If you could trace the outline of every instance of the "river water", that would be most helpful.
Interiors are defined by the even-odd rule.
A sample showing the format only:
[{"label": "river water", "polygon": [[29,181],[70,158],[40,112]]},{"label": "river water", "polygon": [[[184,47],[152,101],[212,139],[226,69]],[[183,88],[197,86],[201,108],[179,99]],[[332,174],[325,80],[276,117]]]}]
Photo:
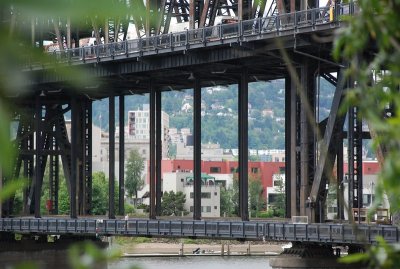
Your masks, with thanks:
[{"label": "river water", "polygon": [[214,256],[204,256],[198,255],[200,256],[172,257],[157,257],[135,258],[122,258],[117,261],[113,262],[108,265],[108,269],[117,269],[132,268],[134,265],[141,269],[241,269],[245,268],[258,269],[270,269],[269,262],[269,258],[265,256],[232,256],[228,257]]}]

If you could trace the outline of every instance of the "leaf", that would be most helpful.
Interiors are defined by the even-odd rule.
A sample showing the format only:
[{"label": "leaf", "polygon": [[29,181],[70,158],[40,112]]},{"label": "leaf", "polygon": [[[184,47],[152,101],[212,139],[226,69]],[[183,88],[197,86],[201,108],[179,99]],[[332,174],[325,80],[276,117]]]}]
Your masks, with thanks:
[{"label": "leaf", "polygon": [[27,186],[28,182],[26,179],[18,179],[16,180],[8,181],[7,184],[4,185],[0,191],[0,201],[3,201],[10,197],[18,190],[22,189]]},{"label": "leaf", "polygon": [[369,257],[367,253],[356,253],[354,254],[350,254],[346,256],[340,258],[339,261],[339,262],[348,264],[352,263],[356,263],[368,261],[369,259]]}]

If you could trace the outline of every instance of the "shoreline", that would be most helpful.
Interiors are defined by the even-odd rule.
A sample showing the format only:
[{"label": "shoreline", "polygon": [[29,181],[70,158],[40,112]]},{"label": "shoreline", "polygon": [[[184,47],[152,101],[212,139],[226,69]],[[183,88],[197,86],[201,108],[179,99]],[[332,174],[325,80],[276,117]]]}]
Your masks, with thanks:
[{"label": "shoreline", "polygon": [[226,243],[214,243],[206,244],[202,243],[196,244],[172,243],[153,242],[149,243],[116,244],[111,243],[109,247],[118,247],[122,252],[124,257],[130,258],[141,257],[174,257],[197,256],[220,256],[224,257],[235,256],[274,256],[278,255],[283,251],[282,247],[284,244],[277,243],[275,244],[267,243],[263,244],[239,243],[235,242],[234,244]]}]

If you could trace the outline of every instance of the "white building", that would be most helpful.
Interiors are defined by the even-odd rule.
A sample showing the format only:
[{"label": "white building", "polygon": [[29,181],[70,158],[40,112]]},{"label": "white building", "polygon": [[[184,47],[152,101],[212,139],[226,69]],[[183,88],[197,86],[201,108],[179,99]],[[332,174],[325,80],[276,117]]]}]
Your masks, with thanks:
[{"label": "white building", "polygon": [[[163,192],[167,192],[171,191],[176,192],[182,191],[186,196],[186,201],[184,207],[189,213],[190,216],[193,216],[193,208],[194,204],[193,195],[193,174],[189,172],[176,172],[174,173],[164,173],[163,178]],[[211,176],[206,174],[202,174],[201,201],[202,217],[220,217],[220,186],[216,182],[215,178]]]}]

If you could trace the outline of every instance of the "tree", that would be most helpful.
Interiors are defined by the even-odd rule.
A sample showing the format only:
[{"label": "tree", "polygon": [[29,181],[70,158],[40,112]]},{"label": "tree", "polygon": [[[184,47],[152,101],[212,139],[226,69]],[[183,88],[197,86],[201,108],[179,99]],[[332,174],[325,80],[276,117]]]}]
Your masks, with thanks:
[{"label": "tree", "polygon": [[284,217],[285,213],[285,183],[282,177],[280,175],[279,178],[274,182],[275,186],[274,188],[276,195],[275,201],[271,203],[271,206],[273,210],[273,216],[280,217]]},{"label": "tree", "polygon": [[[398,180],[400,176],[400,114],[398,110],[400,103],[399,87],[400,83],[400,28],[399,24],[400,16],[400,2],[396,0],[362,0],[357,2],[360,12],[355,16],[348,18],[349,26],[342,30],[335,44],[334,55],[337,60],[343,60],[350,64],[347,73],[357,80],[356,89],[348,90],[346,98],[347,106],[357,106],[362,116],[368,123],[378,159],[382,167],[376,191],[376,206],[383,198],[385,192],[389,199],[392,212],[400,212],[400,192]],[[348,257],[349,261],[368,261],[371,268],[397,268],[400,256],[397,246],[393,246],[379,239],[378,245],[370,248],[366,253]]]},{"label": "tree", "polygon": [[266,202],[263,195],[264,192],[263,189],[260,176],[257,174],[251,174],[249,178],[249,191],[250,209],[252,213],[255,217],[257,217],[260,210],[265,209]]},{"label": "tree", "polygon": [[185,215],[188,212],[184,209],[184,205],[186,201],[186,195],[182,192],[180,191],[175,194],[173,191],[169,191],[171,192],[164,192],[162,199],[162,215],[171,216],[177,216],[181,214],[183,211]]},{"label": "tree", "polygon": [[142,173],[144,169],[144,158],[141,157],[137,149],[135,149],[130,151],[126,166],[125,188],[128,193],[128,194],[131,198],[134,194],[136,199],[137,197],[137,192],[141,189],[142,189],[144,185],[144,181],[142,178]]}]

